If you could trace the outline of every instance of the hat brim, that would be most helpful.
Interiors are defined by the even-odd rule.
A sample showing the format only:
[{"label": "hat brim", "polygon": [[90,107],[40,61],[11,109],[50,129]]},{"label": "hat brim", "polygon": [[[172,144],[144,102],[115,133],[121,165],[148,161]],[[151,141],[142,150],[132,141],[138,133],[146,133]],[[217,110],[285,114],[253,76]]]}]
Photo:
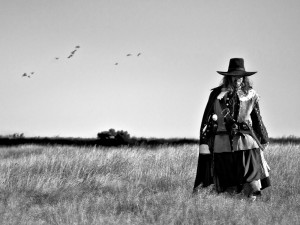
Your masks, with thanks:
[{"label": "hat brim", "polygon": [[254,72],[238,71],[232,71],[228,72],[216,71],[220,74],[226,76],[250,76],[256,73],[258,72]]}]

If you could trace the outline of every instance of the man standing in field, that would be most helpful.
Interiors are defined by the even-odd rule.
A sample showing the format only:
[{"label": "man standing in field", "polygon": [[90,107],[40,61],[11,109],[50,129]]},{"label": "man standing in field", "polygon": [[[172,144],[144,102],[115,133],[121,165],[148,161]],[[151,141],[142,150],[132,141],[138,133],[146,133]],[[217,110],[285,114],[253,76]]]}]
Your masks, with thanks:
[{"label": "man standing in field", "polygon": [[229,63],[229,67],[227,72],[216,71],[223,76],[222,84],[218,87],[212,89],[203,117],[200,130],[200,143],[197,173],[194,188],[195,193],[200,185],[204,187],[214,184],[215,189],[218,193],[225,192],[234,192],[238,193],[242,192],[248,196],[250,200],[254,201],[257,196],[261,195],[261,190],[270,186],[269,172],[269,168],[263,156],[263,150],[268,146],[268,134],[261,118],[259,104],[259,96],[252,87],[248,78],[257,72],[246,72],[244,65],[244,60],[241,58],[232,58]]}]

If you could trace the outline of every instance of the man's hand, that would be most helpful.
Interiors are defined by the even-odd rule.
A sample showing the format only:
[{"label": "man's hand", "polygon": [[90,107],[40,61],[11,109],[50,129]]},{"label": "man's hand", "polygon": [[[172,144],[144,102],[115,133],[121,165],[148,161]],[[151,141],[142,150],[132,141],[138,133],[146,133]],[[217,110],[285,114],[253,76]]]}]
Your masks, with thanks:
[{"label": "man's hand", "polygon": [[268,142],[264,144],[262,144],[263,148],[264,151],[269,145],[269,142]]}]

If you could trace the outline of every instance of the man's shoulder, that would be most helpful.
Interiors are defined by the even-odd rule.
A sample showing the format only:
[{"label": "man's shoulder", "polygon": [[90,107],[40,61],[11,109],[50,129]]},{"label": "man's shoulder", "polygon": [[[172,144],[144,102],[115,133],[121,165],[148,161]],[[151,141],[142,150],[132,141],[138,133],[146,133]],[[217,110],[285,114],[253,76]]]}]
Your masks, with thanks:
[{"label": "man's shoulder", "polygon": [[222,87],[223,86],[220,86],[213,88],[209,91],[211,91],[209,95],[209,100],[212,101],[214,100],[212,99],[216,99],[219,94],[221,93]]},{"label": "man's shoulder", "polygon": [[211,91],[211,95],[220,93],[222,89],[222,86],[217,86],[219,87],[212,88]]},{"label": "man's shoulder", "polygon": [[219,90],[219,92],[222,88],[222,86],[218,86],[213,88],[210,90],[213,91]]}]

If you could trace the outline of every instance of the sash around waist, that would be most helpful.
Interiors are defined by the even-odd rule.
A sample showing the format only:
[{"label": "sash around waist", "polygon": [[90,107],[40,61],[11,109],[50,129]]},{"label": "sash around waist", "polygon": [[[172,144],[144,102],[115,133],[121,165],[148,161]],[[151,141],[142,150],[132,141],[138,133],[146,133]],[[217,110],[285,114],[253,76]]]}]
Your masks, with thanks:
[{"label": "sash around waist", "polygon": [[[243,134],[241,135],[246,134],[252,135],[250,134],[252,134],[250,130],[237,130],[236,135]],[[217,135],[227,135],[225,134],[230,135],[230,132],[226,131],[218,131],[214,134]]]},{"label": "sash around waist", "polygon": [[[214,153],[229,152],[243,150],[248,150],[256,148],[260,148],[256,141],[252,136],[249,131],[241,131],[236,135],[233,137],[232,141],[230,141],[230,137],[228,132],[226,131],[220,131],[215,135],[214,142]],[[232,147],[231,145],[232,142]]]}]

